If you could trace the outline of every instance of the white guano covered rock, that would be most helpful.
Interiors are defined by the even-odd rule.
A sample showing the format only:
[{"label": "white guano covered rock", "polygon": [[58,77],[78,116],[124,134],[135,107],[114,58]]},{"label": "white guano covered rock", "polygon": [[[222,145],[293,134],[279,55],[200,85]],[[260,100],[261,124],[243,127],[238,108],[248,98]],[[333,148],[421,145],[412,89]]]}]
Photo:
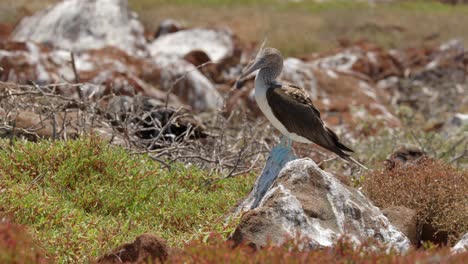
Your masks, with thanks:
[{"label": "white guano covered rock", "polygon": [[284,62],[282,74],[282,79],[293,84],[303,88],[308,91],[314,101],[318,98],[317,80],[313,73],[311,63],[308,63],[296,58],[286,58]]},{"label": "white guano covered rock", "polygon": [[[71,62],[71,52],[60,49],[52,49],[45,45],[32,42],[0,42],[0,65],[4,70],[0,72],[0,81],[14,82],[23,84],[32,81],[38,84],[45,85],[54,83],[62,85],[57,86],[57,92],[63,95],[79,98],[78,90],[82,90],[82,95],[99,98],[110,93],[120,95],[132,95],[141,94],[157,98],[162,97],[157,94],[157,90],[151,85],[159,85],[160,77],[159,68],[149,59],[133,57],[117,48],[111,47],[80,52],[74,55],[76,75]],[[77,82],[84,82],[78,89],[67,84]]]},{"label": "white guano covered rock", "polygon": [[175,55],[181,58],[190,52],[196,50],[200,50],[206,53],[213,62],[218,62],[233,55],[234,47],[233,34],[228,30],[203,29],[199,28],[195,28],[191,29],[183,30],[173,33],[164,35],[154,40],[149,46],[150,53],[154,58],[163,55]]},{"label": "white guano covered rock", "polygon": [[311,159],[297,159],[287,163],[280,173],[278,177],[262,199],[257,207],[248,211],[244,215],[232,237],[236,243],[249,242],[259,247],[266,245],[268,241],[277,244],[281,244],[287,239],[298,239],[304,248],[312,248],[332,246],[344,234],[357,244],[370,238],[376,239],[389,247],[405,252],[411,246],[408,238],[394,227],[377,207],[376,207],[359,191],[343,184],[332,175],[322,170]]},{"label": "white guano covered rock", "polygon": [[463,235],[463,236],[455,245],[452,249],[452,251],[457,253],[464,252],[468,250],[468,232]]},{"label": "white guano covered rock", "polygon": [[91,49],[97,49],[107,46],[114,46],[119,48],[132,55],[140,56],[146,56],[148,53],[146,47],[146,40],[144,36],[144,29],[137,17],[136,13],[129,10],[127,0],[64,0],[44,10],[40,11],[29,17],[24,18],[15,29],[12,35],[12,39],[16,41],[31,41],[49,44],[59,48],[76,52]]}]

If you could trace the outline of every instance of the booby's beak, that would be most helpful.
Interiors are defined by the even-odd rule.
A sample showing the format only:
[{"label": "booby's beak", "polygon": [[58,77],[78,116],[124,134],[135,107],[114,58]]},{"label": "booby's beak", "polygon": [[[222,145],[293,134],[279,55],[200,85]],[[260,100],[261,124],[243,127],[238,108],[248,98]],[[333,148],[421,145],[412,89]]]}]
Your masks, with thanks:
[{"label": "booby's beak", "polygon": [[238,89],[242,88],[244,81],[244,80],[248,75],[262,67],[263,60],[258,58],[256,58],[248,63],[248,64],[244,69],[241,74],[238,78],[235,84],[236,89]]}]

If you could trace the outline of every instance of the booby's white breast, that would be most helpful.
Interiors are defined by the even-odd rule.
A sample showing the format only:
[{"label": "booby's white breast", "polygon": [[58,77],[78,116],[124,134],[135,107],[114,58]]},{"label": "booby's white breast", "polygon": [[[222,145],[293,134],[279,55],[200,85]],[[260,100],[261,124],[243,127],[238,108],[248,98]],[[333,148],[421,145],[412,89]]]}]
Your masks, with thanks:
[{"label": "booby's white breast", "polygon": [[311,143],[311,141],[295,133],[290,133],[282,123],[275,117],[267,100],[266,93],[269,88],[263,81],[263,78],[261,78],[257,75],[255,82],[255,89],[254,93],[256,101],[259,107],[263,113],[274,127],[278,129],[281,133],[293,140],[304,143]]}]

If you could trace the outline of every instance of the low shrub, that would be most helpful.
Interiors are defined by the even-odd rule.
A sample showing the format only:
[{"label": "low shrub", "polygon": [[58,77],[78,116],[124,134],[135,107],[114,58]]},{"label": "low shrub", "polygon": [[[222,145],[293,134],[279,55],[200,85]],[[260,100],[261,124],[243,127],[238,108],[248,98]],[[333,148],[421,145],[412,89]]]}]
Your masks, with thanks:
[{"label": "low shrub", "polygon": [[367,195],[378,207],[383,208],[391,206],[404,206],[416,210],[418,214],[418,223],[420,232],[424,226],[428,226],[433,229],[434,236],[441,234],[445,234],[446,238],[441,242],[455,243],[468,229],[468,213],[467,209],[468,199],[468,171],[455,168],[441,161],[425,158],[414,164],[400,164],[391,170],[383,169],[371,172],[363,178],[362,183],[364,191]]},{"label": "low shrub", "polygon": [[233,249],[231,244],[222,240],[222,238],[218,237],[207,243],[199,242],[193,242],[189,244],[183,249],[173,252],[169,257],[167,263],[463,263],[468,256],[468,252],[452,255],[449,248],[435,248],[427,250],[413,250],[407,253],[388,252],[384,247],[379,247],[372,243],[365,243],[357,247],[353,246],[348,240],[342,239],[332,248],[316,249],[309,251],[304,251],[292,243],[281,246],[269,246],[259,250],[255,250],[247,246],[241,246]]}]

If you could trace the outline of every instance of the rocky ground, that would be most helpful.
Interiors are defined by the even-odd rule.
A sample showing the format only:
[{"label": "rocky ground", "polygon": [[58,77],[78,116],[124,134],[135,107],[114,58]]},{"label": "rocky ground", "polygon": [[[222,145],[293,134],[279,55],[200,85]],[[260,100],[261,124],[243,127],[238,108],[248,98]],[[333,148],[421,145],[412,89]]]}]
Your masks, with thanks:
[{"label": "rocky ground", "polygon": [[[223,256],[205,256],[205,251],[231,252],[231,261],[242,259],[254,248],[260,249],[252,260],[267,261],[282,250],[273,248],[291,243],[293,255],[305,262],[316,259],[340,262],[360,254],[370,259],[392,257],[386,253],[390,247],[404,261],[437,257],[444,263],[461,262],[466,255],[468,169],[468,57],[464,42],[455,38],[437,42],[425,42],[416,47],[387,48],[368,40],[341,39],[338,46],[319,53],[305,53],[300,56],[285,58],[282,80],[304,87],[310,94],[322,117],[356,152],[355,157],[371,169],[365,173],[340,160],[327,161],[334,156],[322,149],[294,143],[296,160],[287,163],[277,178],[265,185],[258,179],[248,197],[242,199],[267,161],[268,153],[279,141],[277,132],[265,121],[253,98],[253,76],[247,79],[240,91],[233,88],[237,76],[258,50],[260,43],[245,43],[237,32],[225,27],[215,26],[206,27],[188,26],[174,18],[161,21],[156,32],[150,34],[126,0],[65,0],[26,16],[17,23],[0,25],[0,147],[2,162],[0,166],[0,218],[0,244],[9,249],[0,253],[0,260],[25,262],[74,261],[85,262],[92,259],[102,263],[140,263],[148,260],[176,262],[218,262]],[[168,182],[156,183],[145,179],[177,170],[181,167],[198,169],[200,176],[178,173],[178,185],[188,177],[203,190],[213,188],[221,192],[228,180],[243,187],[237,192],[229,190],[222,208],[212,217],[223,218],[231,229],[209,228],[210,220],[202,217],[204,242],[183,247],[177,237],[183,234],[185,243],[200,237],[194,225],[180,225],[188,216],[154,227],[142,218],[138,210],[129,211],[133,203],[114,205],[115,197],[101,197],[97,193],[116,184],[134,186],[121,192],[135,192],[132,198],[139,197],[135,184],[155,184],[160,187],[141,187],[150,194],[136,201],[154,210],[148,199],[162,205],[172,197],[149,198],[154,190],[170,186]],[[139,224],[130,234],[140,234],[132,244],[118,223],[119,237],[104,248],[93,244],[91,256],[75,243],[70,253],[40,235],[43,220],[29,215],[43,211],[49,221],[58,209],[42,209],[17,195],[25,190],[16,188],[30,182],[43,182],[45,175],[53,178],[50,186],[38,184],[39,197],[63,197],[63,187],[78,197],[94,197],[82,202],[67,199],[84,210],[83,217],[87,217],[97,208],[107,222],[120,222],[128,213]],[[99,147],[85,155],[80,144],[86,146],[110,145],[137,157],[144,156],[144,162],[129,158],[132,164],[140,162],[150,167],[135,172],[131,166],[124,172],[115,171],[106,151]],[[61,169],[74,155],[81,155],[93,169],[70,177]],[[58,149],[40,150],[22,140],[38,143],[64,141]],[[39,246],[29,246],[31,238],[22,235],[23,225],[32,226],[33,240],[40,240]],[[78,191],[79,181],[92,186],[100,174],[105,179],[99,187]],[[175,214],[178,205],[150,220],[164,222]],[[207,231],[221,231],[226,233],[209,244]],[[206,210],[216,203],[205,204],[201,199],[191,210]],[[27,156],[37,152],[50,158],[53,162],[44,159],[28,160]],[[343,248],[359,246],[338,258],[330,257]],[[176,235],[157,233],[174,225]],[[125,240],[129,242],[110,251],[109,246]],[[35,250],[24,253],[20,243]],[[130,231],[133,219],[124,219]],[[246,183],[236,177],[250,177]],[[54,224],[46,228],[53,234]],[[72,161],[81,167],[80,159]],[[438,246],[452,248],[432,249]]]}]

